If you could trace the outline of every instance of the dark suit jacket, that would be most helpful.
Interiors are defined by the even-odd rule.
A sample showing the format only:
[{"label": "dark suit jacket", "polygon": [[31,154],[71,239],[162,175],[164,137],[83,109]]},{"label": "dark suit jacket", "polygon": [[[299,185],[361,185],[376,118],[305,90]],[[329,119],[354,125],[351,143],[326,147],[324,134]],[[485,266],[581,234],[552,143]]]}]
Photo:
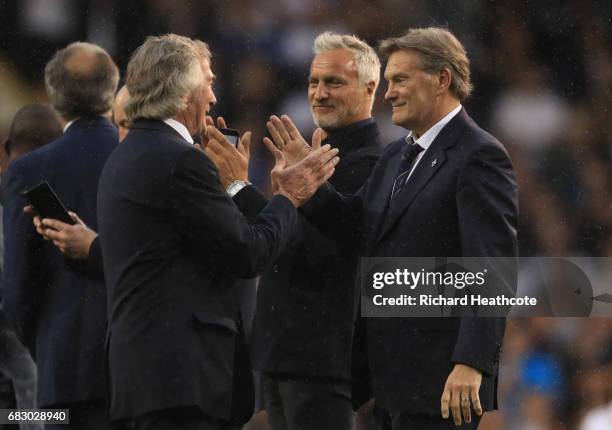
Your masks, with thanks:
[{"label": "dark suit jacket", "polygon": [[117,128],[104,117],[80,118],[68,128],[65,134],[53,142],[20,158],[11,164],[6,177],[6,191],[4,221],[4,231],[6,244],[5,271],[2,283],[4,308],[25,344],[31,351],[37,363],[39,383],[39,405],[44,406],[104,397],[105,389],[103,351],[106,328],[106,292],[103,282],[94,281],[67,270],[63,255],[52,244],[43,240],[34,229],[31,216],[22,213],[22,209],[26,202],[20,193],[46,179],[67,207],[75,212],[92,228],[97,229],[96,194],[99,175],[106,160],[118,142]]},{"label": "dark suit jacket", "polygon": [[297,211],[285,197],[275,196],[252,224],[248,223],[222,188],[216,168],[204,153],[185,142],[173,129],[160,121],[140,120],[135,122],[126,139],[109,158],[100,179],[99,194],[100,241],[108,290],[109,326],[107,348],[111,392],[110,413],[112,418],[134,417],[150,411],[197,404],[206,414],[226,420],[245,421],[253,413],[252,383],[244,339],[238,340],[238,303],[233,286],[237,277],[256,277],[283,246],[284,240],[297,221]]},{"label": "dark suit jacket", "polygon": [[[252,342],[252,358],[255,369],[295,377],[313,377],[320,376],[350,381],[351,345],[353,332],[354,278],[357,255],[354,248],[338,246],[310,225],[304,218],[300,216],[300,221],[286,250],[276,258],[260,278]],[[378,127],[372,118],[363,122],[353,124],[330,135],[323,143],[339,148],[341,160],[330,181],[339,191],[349,193],[356,192],[365,182],[382,151]],[[266,199],[252,187],[246,187],[233,198],[239,208],[246,213],[256,213],[266,203]]]},{"label": "dark suit jacket", "polygon": [[[339,195],[331,186],[323,186],[303,210],[317,226],[345,241],[361,240],[363,256],[390,257],[439,257],[462,256],[485,257],[517,257],[516,229],[518,212],[516,180],[507,152],[495,138],[478,127],[463,108],[443,129],[423,156],[408,183],[397,197],[391,210],[387,208],[404,140],[395,141],[386,148],[367,183],[357,195]],[[454,363],[463,363],[482,371],[484,376],[480,392],[481,401],[486,410],[496,407],[496,385],[500,348],[505,326],[504,318],[366,318],[368,347],[374,393],[378,403],[389,410],[440,414],[440,400],[444,385]],[[515,289],[516,273],[511,269],[503,280],[510,290]],[[356,236],[352,222],[360,224],[363,240]],[[338,223],[330,224],[328,214],[333,214]]]}]

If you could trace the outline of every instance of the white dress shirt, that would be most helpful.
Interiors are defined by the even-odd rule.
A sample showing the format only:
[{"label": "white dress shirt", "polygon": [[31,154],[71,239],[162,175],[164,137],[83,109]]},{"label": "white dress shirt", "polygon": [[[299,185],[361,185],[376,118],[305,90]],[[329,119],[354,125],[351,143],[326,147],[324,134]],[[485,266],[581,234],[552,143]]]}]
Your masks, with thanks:
[{"label": "white dress shirt", "polygon": [[[408,176],[409,179],[419,162],[429,147],[441,131],[448,123],[453,118],[458,114],[462,107],[462,105],[460,104],[435,124],[421,136],[414,141],[423,148],[425,149],[419,153]],[[415,136],[412,131],[406,136],[406,141],[409,143],[410,138],[414,139]]]},{"label": "white dress shirt", "polygon": [[194,141],[185,125],[180,122],[175,120],[171,118],[169,118],[162,121],[171,127],[176,131],[178,132],[180,136],[190,144],[194,144]]}]

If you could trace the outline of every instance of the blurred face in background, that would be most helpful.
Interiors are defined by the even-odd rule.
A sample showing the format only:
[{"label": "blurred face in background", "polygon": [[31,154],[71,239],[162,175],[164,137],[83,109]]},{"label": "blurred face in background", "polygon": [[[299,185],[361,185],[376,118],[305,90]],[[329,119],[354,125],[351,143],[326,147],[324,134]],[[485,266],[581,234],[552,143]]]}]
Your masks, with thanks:
[{"label": "blurred face in background", "polygon": [[366,84],[360,83],[356,65],[351,51],[344,49],[339,49],[318,54],[314,58],[311,65],[309,81],[308,96],[311,111],[315,124],[325,130],[335,130],[370,116],[371,92]]},{"label": "blurred face in background", "polygon": [[119,132],[119,142],[123,141],[129,131],[129,122],[128,122],[125,110],[125,106],[129,98],[129,93],[126,86],[123,86],[116,95],[112,110],[112,117],[113,121],[118,128]]}]

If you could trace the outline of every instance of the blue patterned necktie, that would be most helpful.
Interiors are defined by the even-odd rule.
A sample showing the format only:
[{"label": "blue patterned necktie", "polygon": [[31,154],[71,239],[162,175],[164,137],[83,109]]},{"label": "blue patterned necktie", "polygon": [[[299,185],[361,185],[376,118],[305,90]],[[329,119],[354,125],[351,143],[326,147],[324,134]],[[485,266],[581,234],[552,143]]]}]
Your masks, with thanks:
[{"label": "blue patterned necktie", "polygon": [[401,161],[399,165],[393,185],[391,196],[392,201],[401,191],[407,182],[410,171],[418,155],[424,148],[415,142],[414,138],[411,136],[406,139],[407,143],[402,151]]}]

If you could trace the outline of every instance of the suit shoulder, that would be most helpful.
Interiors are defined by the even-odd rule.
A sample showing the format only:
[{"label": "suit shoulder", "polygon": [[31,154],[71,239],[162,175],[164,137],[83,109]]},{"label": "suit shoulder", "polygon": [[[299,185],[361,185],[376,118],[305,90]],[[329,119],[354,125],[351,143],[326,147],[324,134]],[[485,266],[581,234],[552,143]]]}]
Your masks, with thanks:
[{"label": "suit shoulder", "polygon": [[23,155],[14,161],[9,165],[9,171],[12,166],[15,169],[20,169],[24,167],[28,167],[37,164],[41,160],[45,158],[54,151],[55,148],[61,144],[65,138],[65,135],[61,135],[54,140],[48,143],[43,146],[38,148]]},{"label": "suit shoulder", "polygon": [[463,152],[467,154],[484,153],[493,153],[503,154],[505,157],[510,158],[508,152],[504,145],[494,136],[474,123],[472,123],[467,126],[459,140],[459,144]]}]

